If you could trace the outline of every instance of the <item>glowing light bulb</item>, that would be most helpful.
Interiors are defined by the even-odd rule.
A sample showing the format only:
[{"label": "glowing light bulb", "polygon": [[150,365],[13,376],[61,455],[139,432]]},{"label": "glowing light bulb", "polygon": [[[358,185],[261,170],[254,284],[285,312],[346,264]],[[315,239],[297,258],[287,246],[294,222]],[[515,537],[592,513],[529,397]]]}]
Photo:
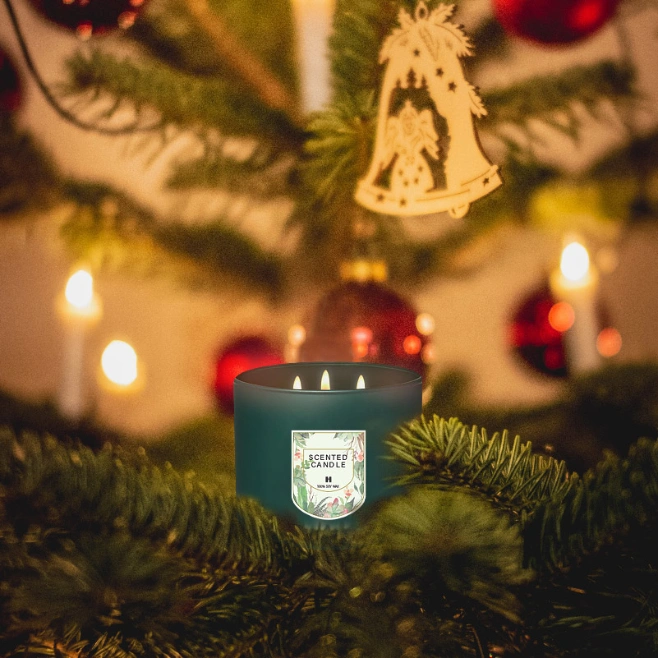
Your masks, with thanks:
[{"label": "glowing light bulb", "polygon": [[360,375],[357,381],[356,388],[357,389],[366,389],[365,382],[363,375]]},{"label": "glowing light bulb", "polygon": [[622,337],[618,330],[612,327],[602,329],[597,337],[596,343],[597,351],[604,357],[609,358],[618,354],[622,346]]},{"label": "glowing light bulb", "polygon": [[410,335],[406,336],[403,342],[403,349],[406,354],[413,355],[417,354],[421,351],[422,345],[421,339],[415,334]]},{"label": "glowing light bulb", "polygon": [[323,390],[330,390],[330,381],[329,374],[327,370],[324,370],[324,371],[322,375],[320,389]]},{"label": "glowing light bulb", "polygon": [[304,343],[306,339],[306,329],[301,325],[297,324],[291,326],[288,331],[288,341],[293,347],[298,347]]},{"label": "glowing light bulb", "polygon": [[435,321],[432,315],[428,313],[424,312],[419,314],[416,318],[415,324],[418,331],[421,335],[429,336],[434,332],[435,326]]},{"label": "glowing light bulb", "polygon": [[573,325],[575,321],[575,313],[573,307],[567,302],[556,302],[549,311],[548,318],[550,326],[555,330],[562,333],[570,329]]},{"label": "glowing light bulb", "polygon": [[299,376],[296,376],[293,385],[293,389],[300,390],[302,389],[302,386],[301,381]]},{"label": "glowing light bulb", "polygon": [[589,273],[589,255],[586,248],[578,242],[575,241],[570,243],[563,249],[561,257],[560,268],[563,276],[569,281],[574,283],[585,279]]},{"label": "glowing light bulb", "polygon": [[101,359],[101,363],[102,371],[109,381],[118,386],[125,387],[131,386],[136,381],[138,376],[137,355],[133,347],[124,341],[118,340],[113,340],[108,344],[103,352]]},{"label": "glowing light bulb", "polygon": [[93,277],[88,271],[81,269],[73,274],[68,280],[65,290],[65,297],[68,303],[80,311],[88,308],[92,305],[94,296],[93,287]]}]

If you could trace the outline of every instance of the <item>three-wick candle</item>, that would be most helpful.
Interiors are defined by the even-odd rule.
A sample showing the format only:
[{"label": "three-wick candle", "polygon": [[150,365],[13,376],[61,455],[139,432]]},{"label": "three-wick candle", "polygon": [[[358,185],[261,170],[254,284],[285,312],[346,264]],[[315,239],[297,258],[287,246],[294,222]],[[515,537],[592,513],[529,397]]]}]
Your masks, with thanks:
[{"label": "three-wick candle", "polygon": [[397,367],[364,363],[292,363],[254,369],[240,374],[234,382],[235,412],[236,490],[238,495],[253,497],[269,510],[308,526],[330,525],[353,526],[367,506],[394,493],[393,481],[400,468],[391,458],[385,441],[400,425],[421,414],[422,379],[416,372]]}]

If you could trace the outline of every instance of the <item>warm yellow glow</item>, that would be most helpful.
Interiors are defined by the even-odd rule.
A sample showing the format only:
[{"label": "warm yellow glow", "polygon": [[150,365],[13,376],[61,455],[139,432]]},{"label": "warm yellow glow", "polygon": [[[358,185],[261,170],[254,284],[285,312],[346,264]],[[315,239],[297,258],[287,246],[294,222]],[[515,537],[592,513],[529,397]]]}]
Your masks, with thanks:
[{"label": "warm yellow glow", "polygon": [[575,321],[575,313],[572,305],[566,302],[558,302],[553,305],[549,311],[548,318],[549,323],[552,328],[559,332],[564,332],[570,329],[573,325]]},{"label": "warm yellow glow", "polygon": [[429,343],[424,346],[421,353],[421,358],[424,363],[429,365],[435,362],[436,358],[436,354],[435,349],[433,344]]},{"label": "warm yellow glow", "polygon": [[293,385],[293,389],[300,390],[302,389],[302,386],[301,381],[299,376],[296,376]]},{"label": "warm yellow glow", "polygon": [[604,329],[598,334],[596,342],[597,350],[603,357],[609,358],[618,354],[622,346],[622,337],[618,330],[612,327],[609,327]]},{"label": "warm yellow glow", "polygon": [[288,331],[288,342],[293,346],[297,347],[301,345],[305,342],[306,338],[306,329],[301,325],[297,324],[291,326]]},{"label": "warm yellow glow", "polygon": [[351,339],[353,343],[366,344],[372,342],[373,337],[373,333],[371,329],[367,327],[363,326],[356,326],[351,331]]},{"label": "warm yellow glow", "polygon": [[356,388],[357,389],[366,389],[365,382],[363,375],[360,375],[357,381]]},{"label": "warm yellow glow", "polygon": [[68,303],[79,310],[85,310],[92,306],[94,297],[93,288],[93,277],[88,271],[81,269],[72,274],[66,285],[65,292],[65,297]]},{"label": "warm yellow glow", "polygon": [[563,249],[561,258],[560,267],[563,276],[569,281],[573,283],[578,282],[586,278],[589,272],[589,255],[586,248],[578,242],[575,241],[570,243]]},{"label": "warm yellow glow", "polygon": [[424,312],[419,314],[416,318],[415,324],[418,331],[421,335],[429,336],[434,332],[435,326],[435,321],[432,315],[428,313]]},{"label": "warm yellow glow", "polygon": [[131,386],[136,380],[138,375],[137,360],[137,356],[135,351],[132,346],[123,341],[117,340],[113,340],[107,346],[103,352],[101,359],[101,366],[104,374],[110,382],[119,386]]},{"label": "warm yellow glow", "polygon": [[330,390],[330,381],[329,374],[327,370],[324,370],[324,371],[322,375],[320,389],[323,390]]},{"label": "warm yellow glow", "polygon": [[410,355],[414,355],[420,353],[422,346],[421,338],[414,334],[406,336],[403,342],[403,348],[404,352]]}]

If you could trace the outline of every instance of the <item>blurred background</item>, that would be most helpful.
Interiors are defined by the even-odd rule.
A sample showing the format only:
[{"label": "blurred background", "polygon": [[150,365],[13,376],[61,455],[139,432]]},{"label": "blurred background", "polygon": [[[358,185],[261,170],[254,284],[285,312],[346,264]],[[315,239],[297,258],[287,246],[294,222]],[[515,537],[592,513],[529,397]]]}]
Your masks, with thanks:
[{"label": "blurred background", "polygon": [[[76,435],[95,445],[106,439],[141,444],[177,465],[231,475],[232,378],[242,369],[293,360],[364,360],[394,363],[415,369],[425,377],[426,410],[517,433],[582,469],[594,463],[605,447],[623,452],[638,435],[655,435],[658,415],[658,345],[656,163],[658,5],[644,0],[575,0],[546,4],[529,0],[460,0],[454,18],[472,38],[476,54],[463,60],[466,79],[478,87],[489,114],[475,121],[480,149],[500,169],[504,185],[473,203],[465,218],[449,213],[402,217],[374,213],[358,206],[351,197],[372,156],[385,67],[377,58],[383,39],[397,26],[400,6],[415,17],[416,3],[387,1],[275,0],[264,5],[253,0],[168,0],[81,2],[11,0],[0,7],[0,92],[2,119],[0,162],[0,360],[1,420],[16,426]],[[588,251],[572,252],[577,260],[559,271],[564,248],[575,241]],[[130,345],[135,353],[109,352],[103,351],[117,339]],[[69,277],[82,267],[94,280],[80,276],[65,298]]]}]

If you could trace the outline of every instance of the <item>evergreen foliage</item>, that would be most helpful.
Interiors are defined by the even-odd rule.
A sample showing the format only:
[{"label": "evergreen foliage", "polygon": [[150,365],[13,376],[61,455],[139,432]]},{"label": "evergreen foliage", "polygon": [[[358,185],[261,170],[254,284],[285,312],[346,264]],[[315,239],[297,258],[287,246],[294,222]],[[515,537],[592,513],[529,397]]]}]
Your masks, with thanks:
[{"label": "evergreen foliage", "polygon": [[[377,58],[383,39],[396,24],[400,7],[412,13],[416,3],[409,0],[338,0],[330,46],[333,95],[328,106],[308,117],[300,117],[297,99],[299,94],[290,3],[285,0],[269,2],[266,10],[254,0],[154,0],[145,7],[128,37],[140,46],[139,55],[119,56],[102,44],[76,52],[67,63],[68,77],[56,86],[60,103],[91,119],[84,126],[117,135],[134,132],[149,149],[161,148],[185,134],[199,149],[171,163],[165,185],[182,194],[211,189],[232,198],[241,194],[251,202],[231,212],[246,215],[257,205],[284,196],[295,202],[288,225],[300,228],[296,251],[274,265],[224,216],[206,218],[208,231],[182,224],[174,228],[175,238],[157,225],[168,220],[153,213],[137,234],[109,235],[116,260],[130,261],[132,247],[162,264],[156,271],[191,280],[181,263],[198,263],[201,270],[222,260],[216,255],[249,252],[249,268],[229,258],[220,268],[238,270],[244,284],[262,289],[265,276],[275,277],[274,289],[285,291],[287,279],[303,274],[309,282],[336,278],[348,244],[354,245],[354,226],[365,217],[377,227],[367,252],[388,262],[391,281],[405,287],[441,274],[459,274],[459,251],[500,223],[528,220],[528,206],[535,192],[562,173],[537,160],[532,148],[544,138],[535,126],[542,124],[577,139],[587,120],[602,118],[611,104],[622,109],[637,101],[634,65],[628,56],[574,67],[561,73],[537,77],[481,92],[489,115],[477,124],[480,132],[502,145],[499,161],[507,185],[476,204],[462,224],[441,237],[418,244],[407,235],[404,221],[367,212],[357,207],[351,197],[357,181],[366,171],[375,134],[377,98],[382,70]],[[655,205],[646,185],[629,196],[626,192],[634,176],[646,180],[656,164],[647,157],[640,173],[636,167],[637,148],[631,145],[623,175],[612,180],[598,164],[588,175],[616,203],[614,217],[636,217],[640,205],[645,218]],[[477,55],[465,63],[475,83],[479,70],[508,53],[510,40],[494,19],[486,17],[481,24],[468,26]],[[41,205],[53,204],[62,198],[85,204],[82,186],[31,186],[32,195],[17,195],[15,177],[2,182],[2,194],[15,199],[4,209],[32,205],[42,192]],[[83,221],[65,234],[74,240],[75,254],[98,249],[97,226]],[[20,159],[21,143],[9,140],[10,161]],[[3,130],[15,130],[10,119]],[[241,275],[252,268],[256,276]],[[208,247],[199,250],[200,238]]]},{"label": "evergreen foliage", "polygon": [[228,497],[212,485],[152,464],[143,452],[105,446],[100,452],[34,434],[4,430],[0,437],[0,628],[0,655],[25,655],[133,657],[142,656],[395,656],[650,656],[656,650],[656,592],[655,547],[646,537],[657,526],[658,448],[655,441],[639,441],[624,459],[611,456],[582,477],[567,472],[564,463],[533,453],[530,445],[450,420],[420,418],[400,428],[391,439],[392,456],[407,464],[406,491],[375,508],[356,531],[306,530],[269,514],[253,501]]}]

